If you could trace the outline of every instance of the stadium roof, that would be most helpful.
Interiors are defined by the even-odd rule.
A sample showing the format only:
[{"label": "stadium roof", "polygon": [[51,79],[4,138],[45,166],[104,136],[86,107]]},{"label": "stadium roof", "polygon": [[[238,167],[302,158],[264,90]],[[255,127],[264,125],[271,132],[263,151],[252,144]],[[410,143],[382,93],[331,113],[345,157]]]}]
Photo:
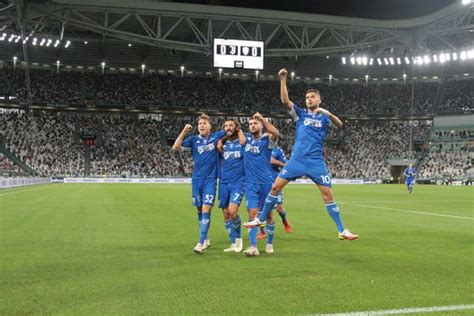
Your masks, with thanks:
[{"label": "stadium roof", "polygon": [[[265,41],[266,57],[265,72],[274,73],[283,65],[303,76],[313,77],[334,74],[362,77],[366,74],[391,76],[412,73],[412,65],[396,65],[386,67],[375,64],[355,67],[341,65],[341,57],[358,56],[402,58],[428,54],[449,53],[474,48],[474,24],[473,5],[462,6],[461,1],[449,1],[449,5],[425,16],[399,20],[387,20],[360,18],[260,9],[142,0],[131,1],[125,0],[84,0],[18,1],[1,8],[0,24],[4,23],[3,32],[19,33],[21,20],[26,36],[32,32],[37,36],[71,41],[71,47],[66,49],[62,45],[57,49],[27,45],[30,61],[53,63],[60,59],[63,64],[90,66],[98,65],[104,60],[108,66],[123,67],[137,67],[144,63],[150,68],[177,69],[184,64],[189,71],[212,71],[212,38],[217,37],[257,40]],[[471,63],[453,63],[417,68],[418,73],[429,74],[458,73],[473,70]],[[13,55],[21,56],[21,40],[18,44],[1,41],[0,58],[11,60]]]}]

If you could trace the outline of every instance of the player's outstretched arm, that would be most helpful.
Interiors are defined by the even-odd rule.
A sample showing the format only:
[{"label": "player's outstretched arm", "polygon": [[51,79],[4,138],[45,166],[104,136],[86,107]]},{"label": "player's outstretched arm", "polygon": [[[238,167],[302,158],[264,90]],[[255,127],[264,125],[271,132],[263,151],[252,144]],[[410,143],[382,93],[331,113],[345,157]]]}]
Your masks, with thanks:
[{"label": "player's outstretched arm", "polygon": [[181,146],[186,136],[192,129],[192,125],[187,123],[175,141],[172,147],[172,150],[176,151],[180,151],[182,150],[182,146]]},{"label": "player's outstretched arm", "polygon": [[237,132],[237,133],[239,140],[239,141],[241,145],[245,145],[247,140],[246,139],[246,138],[241,128],[239,128]]},{"label": "player's outstretched arm", "polygon": [[270,163],[273,165],[278,165],[280,167],[284,167],[285,165],[285,163],[272,157],[271,158]]},{"label": "player's outstretched arm", "polygon": [[316,110],[316,112],[320,113],[326,116],[331,120],[332,124],[338,128],[341,128],[343,124],[341,120],[336,116],[324,108],[318,107]]},{"label": "player's outstretched arm", "polygon": [[265,118],[258,112],[254,114],[253,118],[258,120],[262,122],[262,123],[266,129],[272,140],[275,141],[278,139],[279,135],[279,130]]},{"label": "player's outstretched arm", "polygon": [[278,75],[280,79],[280,91],[281,101],[288,111],[292,111],[293,103],[289,98],[287,87],[287,79],[288,71],[284,68],[278,72]]}]

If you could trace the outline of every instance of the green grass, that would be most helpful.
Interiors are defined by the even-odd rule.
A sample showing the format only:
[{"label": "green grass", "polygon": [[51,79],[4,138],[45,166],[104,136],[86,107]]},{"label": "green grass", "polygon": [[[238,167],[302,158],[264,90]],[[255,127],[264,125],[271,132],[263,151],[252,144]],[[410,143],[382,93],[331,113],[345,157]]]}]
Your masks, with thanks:
[{"label": "green grass", "polygon": [[[262,255],[258,258],[247,258],[241,254],[225,254],[221,250],[228,246],[220,211],[215,209],[210,232],[213,248],[200,256],[191,252],[199,236],[195,212],[190,203],[190,185],[78,184],[53,184],[41,186],[0,191],[1,277],[0,314],[141,314],[145,313],[180,314],[287,314],[328,313],[463,304],[474,304],[474,213],[474,188],[468,187],[416,186],[413,195],[409,196],[402,185],[352,186],[339,184],[334,190],[346,226],[361,236],[357,242],[338,241],[334,227],[314,186],[289,186],[285,192],[285,204],[295,233],[286,235],[278,221],[274,255]],[[469,315],[474,311],[462,311],[452,315]],[[432,214],[457,216],[462,218],[436,216]]]}]

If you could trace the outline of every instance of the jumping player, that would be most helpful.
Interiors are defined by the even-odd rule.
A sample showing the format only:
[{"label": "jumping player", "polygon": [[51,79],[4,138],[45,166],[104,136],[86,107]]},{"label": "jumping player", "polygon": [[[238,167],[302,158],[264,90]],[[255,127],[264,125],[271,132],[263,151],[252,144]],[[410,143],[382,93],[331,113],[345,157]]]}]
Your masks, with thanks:
[{"label": "jumping player", "polygon": [[306,92],[306,109],[302,108],[289,99],[286,82],[288,71],[285,69],[281,69],[278,74],[280,78],[280,91],[282,103],[290,113],[296,124],[296,135],[291,157],[290,161],[284,166],[272,186],[271,192],[268,195],[259,218],[244,224],[244,227],[250,228],[263,225],[268,214],[272,209],[277,201],[280,194],[289,181],[303,176],[307,176],[315,183],[319,190],[322,198],[326,205],[327,212],[336,224],[339,239],[344,240],[354,240],[358,238],[358,235],[353,234],[348,230],[343,225],[338,207],[333,197],[331,186],[331,179],[323,157],[324,142],[328,132],[328,129],[331,123],[339,128],[343,126],[339,118],[332,114],[327,110],[320,107],[321,99],[319,91],[311,89]]}]

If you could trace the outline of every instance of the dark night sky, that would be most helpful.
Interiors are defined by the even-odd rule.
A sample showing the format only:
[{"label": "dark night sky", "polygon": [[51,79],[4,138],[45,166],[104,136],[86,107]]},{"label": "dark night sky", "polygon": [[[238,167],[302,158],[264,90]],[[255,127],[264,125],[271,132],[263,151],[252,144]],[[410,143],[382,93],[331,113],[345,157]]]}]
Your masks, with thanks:
[{"label": "dark night sky", "polygon": [[173,2],[204,4],[266,9],[289,11],[323,14],[342,16],[382,19],[398,19],[411,18],[430,14],[459,0],[288,0],[284,1],[278,0],[197,0],[174,0]]}]

